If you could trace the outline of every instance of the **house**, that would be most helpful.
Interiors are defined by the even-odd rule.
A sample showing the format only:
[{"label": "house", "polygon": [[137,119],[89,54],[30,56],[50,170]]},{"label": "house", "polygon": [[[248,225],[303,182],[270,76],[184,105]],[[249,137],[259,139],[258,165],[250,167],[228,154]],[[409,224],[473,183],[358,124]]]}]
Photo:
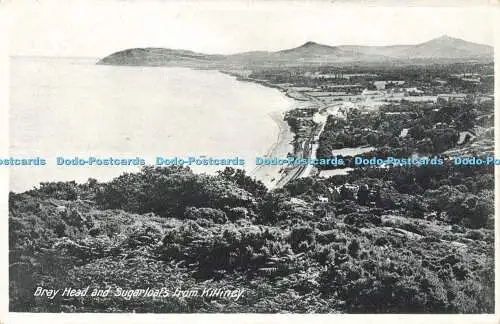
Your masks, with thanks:
[{"label": "house", "polygon": [[420,90],[419,89],[415,87],[410,87],[412,88],[404,88],[404,93],[410,96],[419,96],[424,94],[424,91]]},{"label": "house", "polygon": [[319,196],[318,199],[320,202],[328,202],[329,200],[328,198],[323,196]]},{"label": "house", "polygon": [[388,88],[393,88],[396,86],[404,85],[405,81],[397,80],[393,80],[391,81],[374,81],[373,84],[376,88],[378,90],[384,90]]}]

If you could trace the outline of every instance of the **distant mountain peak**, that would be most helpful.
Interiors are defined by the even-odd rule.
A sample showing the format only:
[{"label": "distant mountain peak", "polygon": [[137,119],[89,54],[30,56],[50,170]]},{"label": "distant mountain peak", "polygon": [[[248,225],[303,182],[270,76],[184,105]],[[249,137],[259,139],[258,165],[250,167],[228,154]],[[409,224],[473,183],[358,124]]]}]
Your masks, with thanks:
[{"label": "distant mountain peak", "polygon": [[330,50],[336,48],[335,46],[326,45],[322,44],[312,41],[307,41],[307,42],[293,49],[328,49]]},{"label": "distant mountain peak", "polygon": [[480,57],[493,57],[493,48],[490,46],[466,41],[462,39],[453,37],[446,35],[441,36],[420,44],[418,44],[410,48],[406,53],[409,57],[416,58],[431,58],[476,59]]},{"label": "distant mountain peak", "polygon": [[430,44],[434,43],[441,44],[448,44],[452,45],[457,44],[465,44],[470,43],[468,44],[473,44],[475,43],[468,42],[462,39],[453,37],[446,35],[446,34],[430,40],[422,44],[430,43]]},{"label": "distant mountain peak", "polygon": [[321,46],[321,44],[319,44],[313,41],[307,41],[307,42],[300,46],[301,47],[306,47]]},{"label": "distant mountain peak", "polygon": [[454,40],[457,39],[446,34],[442,34],[444,35],[435,38],[435,40]]},{"label": "distant mountain peak", "polygon": [[297,54],[302,56],[305,55],[323,55],[331,53],[337,51],[337,47],[317,43],[312,41],[307,41],[307,42],[297,47],[276,52],[278,54]]}]

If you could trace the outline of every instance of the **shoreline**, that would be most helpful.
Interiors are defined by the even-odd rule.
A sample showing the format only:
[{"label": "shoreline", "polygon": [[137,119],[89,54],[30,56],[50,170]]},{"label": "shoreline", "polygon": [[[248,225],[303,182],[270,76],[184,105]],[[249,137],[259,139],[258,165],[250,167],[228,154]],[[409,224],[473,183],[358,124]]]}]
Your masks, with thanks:
[{"label": "shoreline", "polygon": [[[289,125],[284,119],[284,112],[276,111],[268,114],[271,119],[275,122],[279,129],[278,136],[273,144],[269,148],[263,157],[286,157],[288,153],[293,153],[293,146],[294,134],[291,130]],[[284,166],[276,165],[256,165],[249,175],[262,182],[269,189],[273,189],[278,182],[280,175],[280,170],[284,168]],[[292,108],[288,110],[294,109]]]},{"label": "shoreline", "polygon": [[[277,89],[287,97],[294,101],[288,110],[281,112],[272,112],[268,114],[278,126],[279,130],[278,138],[276,139],[275,143],[271,145],[264,157],[287,157],[288,153],[296,154],[294,147],[295,147],[296,134],[291,129],[284,117],[285,113],[304,106],[315,105],[315,101],[310,98],[294,91],[291,91],[279,85],[270,82],[266,80],[255,79],[232,72],[219,70],[219,72],[234,77],[239,81],[256,83],[265,87]],[[257,166],[248,174],[255,179],[260,181],[270,190],[282,186],[291,180],[301,175],[306,170],[302,167],[289,169],[286,165],[266,165],[264,166]],[[313,139],[311,134],[309,140]]]}]

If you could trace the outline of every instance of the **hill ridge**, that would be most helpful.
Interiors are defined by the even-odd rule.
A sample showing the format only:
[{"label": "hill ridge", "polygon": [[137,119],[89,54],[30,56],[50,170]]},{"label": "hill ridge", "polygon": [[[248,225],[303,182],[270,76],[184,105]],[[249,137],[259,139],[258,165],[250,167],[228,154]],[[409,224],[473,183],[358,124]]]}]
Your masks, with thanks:
[{"label": "hill ridge", "polygon": [[413,45],[387,45],[381,46],[359,45],[341,45],[335,46],[322,44],[314,41],[308,41],[296,47],[275,51],[262,51],[258,50],[232,54],[207,54],[189,50],[154,47],[125,49],[114,53],[100,60],[97,64],[120,65],[176,66],[213,67],[224,67],[230,65],[236,65],[253,67],[258,66],[324,64],[381,63],[394,62],[404,64],[409,64],[423,61],[428,63],[452,61],[457,62],[474,60],[481,61],[493,61],[493,46],[470,42],[446,35],[442,35],[428,41]]}]

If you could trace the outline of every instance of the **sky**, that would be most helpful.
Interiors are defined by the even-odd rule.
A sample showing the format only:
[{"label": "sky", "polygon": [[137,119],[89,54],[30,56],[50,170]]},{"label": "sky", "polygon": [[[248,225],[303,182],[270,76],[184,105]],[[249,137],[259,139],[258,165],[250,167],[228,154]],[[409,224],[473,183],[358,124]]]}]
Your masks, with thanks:
[{"label": "sky", "polygon": [[454,7],[390,6],[384,3],[368,1],[369,5],[352,4],[341,1],[313,1],[293,2],[271,1],[189,1],[89,0],[73,1],[40,0],[13,2],[8,5],[13,20],[10,25],[10,55],[102,57],[123,49],[137,47],[162,47],[194,50],[199,52],[224,54],[255,50],[278,50],[295,47],[309,41],[330,45],[358,44],[362,45],[417,44],[445,34],[474,42],[494,45],[493,8],[484,6]]}]

